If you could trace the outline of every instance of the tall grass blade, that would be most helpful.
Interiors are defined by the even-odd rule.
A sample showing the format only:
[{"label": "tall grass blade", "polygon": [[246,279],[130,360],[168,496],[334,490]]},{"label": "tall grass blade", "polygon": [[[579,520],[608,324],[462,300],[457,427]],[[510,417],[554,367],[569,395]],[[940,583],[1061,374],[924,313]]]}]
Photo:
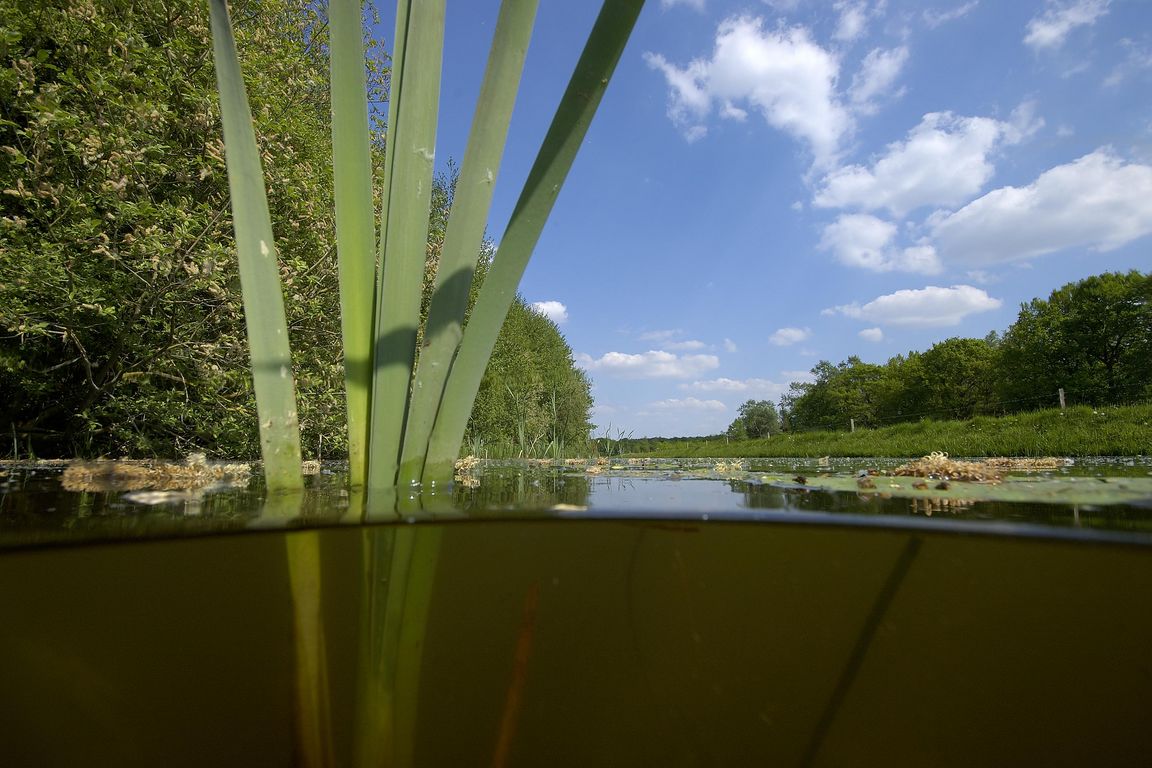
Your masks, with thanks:
[{"label": "tall grass blade", "polygon": [[368,432],[372,381],[373,330],[376,273],[375,260],[375,229],[372,193],[372,170],[362,21],[360,0],[331,0],[329,6],[334,194],[344,356],[348,428],[349,482],[352,487],[364,486],[367,469]]},{"label": "tall grass blade", "polygon": [[606,0],[602,8],[526,182],[470,318],[448,378],[427,454],[425,477],[437,480],[451,478],[452,466],[461,445],[473,403],[487,363],[521,277],[593,117],[641,9],[644,0]]},{"label": "tall grass blade", "polygon": [[481,245],[495,185],[539,0],[504,0],[501,7],[449,219],[417,369],[405,434],[400,473],[401,485],[421,478],[427,448],[452,359],[459,344],[477,256]]},{"label": "tall grass blade", "polygon": [[261,162],[225,0],[210,0],[210,15],[237,251],[259,422],[261,447],[267,487],[270,491],[302,488],[300,439],[290,351],[276,254],[263,179]]},{"label": "tall grass blade", "polygon": [[[426,254],[443,43],[445,0],[409,0],[406,13],[398,10],[397,42],[403,38],[402,68],[398,82],[394,71],[392,85],[399,95],[390,108],[388,152],[391,160],[387,207],[382,213],[381,277],[376,308],[374,365],[369,460],[368,487],[377,488],[395,486],[415,357],[422,283]],[[406,30],[399,30],[401,20],[406,21]]]}]

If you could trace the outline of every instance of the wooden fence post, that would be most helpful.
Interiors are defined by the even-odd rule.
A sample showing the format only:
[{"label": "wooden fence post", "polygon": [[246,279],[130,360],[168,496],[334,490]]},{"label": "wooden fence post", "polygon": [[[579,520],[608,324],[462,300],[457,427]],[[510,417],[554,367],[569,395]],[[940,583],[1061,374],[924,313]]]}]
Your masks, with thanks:
[{"label": "wooden fence post", "polygon": [[1058,391],[1059,402],[1059,406],[1062,411],[1065,409],[1065,393],[1063,388],[1059,388]]}]

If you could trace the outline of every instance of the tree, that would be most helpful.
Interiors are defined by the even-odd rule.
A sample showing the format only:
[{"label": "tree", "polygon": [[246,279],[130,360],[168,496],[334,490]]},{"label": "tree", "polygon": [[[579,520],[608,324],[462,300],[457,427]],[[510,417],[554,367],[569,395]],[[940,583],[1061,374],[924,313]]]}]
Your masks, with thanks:
[{"label": "tree", "polygon": [[821,361],[810,370],[814,380],[810,382],[793,382],[781,402],[781,409],[786,411],[789,428],[793,430],[846,428],[852,422],[859,426],[875,424],[877,417],[886,374],[882,366],[864,363],[859,357],[853,356],[838,365],[833,365],[827,361]]},{"label": "tree", "polygon": [[[0,187],[3,191],[5,258],[0,268],[0,422],[50,454],[100,453],[175,454],[193,447],[227,446],[229,453],[253,455],[257,444],[219,125],[205,3],[198,0],[89,3],[0,1],[0,17],[5,18],[4,65],[0,70]],[[245,56],[282,262],[290,329],[309,343],[297,358],[301,417],[306,439],[334,433],[340,410],[332,395],[340,376],[338,313],[332,291],[331,222],[316,212],[330,209],[330,162],[324,149],[328,113],[321,19],[316,7],[275,0],[238,4],[237,38]]]},{"label": "tree", "polygon": [[994,398],[996,346],[987,339],[958,338],[954,337],[938,343],[918,357],[923,394],[922,408],[933,417],[962,419],[991,409]]},{"label": "tree", "polygon": [[749,399],[740,406],[738,418],[728,427],[727,435],[733,439],[749,438],[753,439],[769,437],[771,433],[779,430],[780,422],[779,415],[774,404],[766,400],[753,400]]},{"label": "tree", "polygon": [[509,446],[522,455],[542,455],[548,447],[564,451],[583,450],[587,447],[590,429],[591,385],[585,373],[575,365],[571,350],[553,321],[530,307],[517,295],[510,309],[483,378],[465,438],[466,443],[481,438],[485,443]]},{"label": "tree", "polygon": [[1126,273],[1106,273],[1068,284],[1053,292],[1047,300],[1036,299],[1022,306],[1017,320],[1004,336],[998,363],[1003,398],[1025,401],[1052,401],[1058,388],[1065,388],[1072,397],[1093,403],[1116,403],[1150,394],[1149,383],[1152,379],[1152,274],[1133,271]]}]

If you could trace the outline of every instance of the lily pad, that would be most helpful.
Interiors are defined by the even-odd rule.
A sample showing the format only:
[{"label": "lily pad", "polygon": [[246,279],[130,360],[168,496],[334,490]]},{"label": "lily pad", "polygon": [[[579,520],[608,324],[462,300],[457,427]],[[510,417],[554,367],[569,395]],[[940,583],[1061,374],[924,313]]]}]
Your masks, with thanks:
[{"label": "lily pad", "polygon": [[1152,505],[1152,478],[1115,477],[1111,478],[1077,477],[1008,477],[996,483],[954,480],[945,482],[905,476],[870,476],[867,483],[855,477],[831,476],[809,477],[802,486],[789,476],[760,475],[757,481],[777,487],[793,488],[914,498],[926,498],[980,501],[993,501],[1098,505],[1144,503]]}]

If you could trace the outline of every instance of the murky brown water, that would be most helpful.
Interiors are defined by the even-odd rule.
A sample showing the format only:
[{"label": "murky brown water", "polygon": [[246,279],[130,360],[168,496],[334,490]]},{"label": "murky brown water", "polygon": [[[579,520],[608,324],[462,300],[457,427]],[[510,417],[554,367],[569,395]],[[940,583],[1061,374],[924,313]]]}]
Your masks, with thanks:
[{"label": "murky brown water", "polygon": [[[257,486],[145,505],[111,494],[62,495],[50,474],[10,476],[0,510],[0,618],[0,764],[16,766],[322,766],[1144,765],[1152,763],[1152,614],[1152,547],[1142,506],[1089,510],[1047,505],[1048,522],[1025,508],[912,511],[908,499],[869,499],[684,475],[677,480],[561,472],[494,473],[488,497],[465,487],[400,499],[370,526],[351,515],[337,475],[319,475],[308,497],[263,499]],[[83,536],[134,541],[77,545]],[[681,504],[658,505],[674,486]]]},{"label": "murky brown water", "polygon": [[1142,765],[1152,760],[1152,612],[1152,551],[1141,546],[825,525],[766,523],[552,520],[380,526],[16,552],[0,557],[0,680],[0,749],[6,765],[225,766],[281,765],[554,766],[643,765]]}]

